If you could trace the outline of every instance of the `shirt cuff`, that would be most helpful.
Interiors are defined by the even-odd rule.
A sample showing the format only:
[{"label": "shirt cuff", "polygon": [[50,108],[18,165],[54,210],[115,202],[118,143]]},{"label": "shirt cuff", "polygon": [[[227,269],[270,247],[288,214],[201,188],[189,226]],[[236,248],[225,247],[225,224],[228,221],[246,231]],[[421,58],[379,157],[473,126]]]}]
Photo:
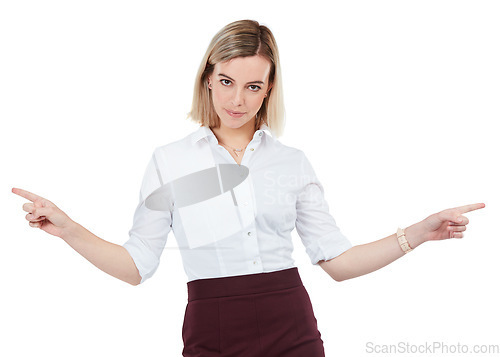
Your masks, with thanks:
[{"label": "shirt cuff", "polygon": [[123,246],[130,254],[137,268],[142,279],[141,278],[140,284],[151,277],[157,269],[159,264],[159,260],[140,239],[132,236],[129,240],[124,243]]},{"label": "shirt cuff", "polygon": [[342,233],[338,232],[333,232],[314,241],[308,246],[307,245],[306,251],[310,258],[313,265],[317,265],[319,261],[323,260],[327,261],[336,257],[343,253],[352,247],[351,243]]}]

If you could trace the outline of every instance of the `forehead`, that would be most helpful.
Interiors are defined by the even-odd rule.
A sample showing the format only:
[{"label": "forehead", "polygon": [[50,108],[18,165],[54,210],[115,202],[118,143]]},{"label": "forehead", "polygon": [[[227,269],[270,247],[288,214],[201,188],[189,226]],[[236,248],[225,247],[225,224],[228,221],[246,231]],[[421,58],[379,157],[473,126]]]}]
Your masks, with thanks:
[{"label": "forehead", "polygon": [[259,80],[265,82],[267,81],[271,66],[271,63],[265,58],[261,56],[250,56],[246,57],[237,57],[225,62],[220,62],[215,65],[215,75],[222,73],[229,76],[237,81],[246,82],[256,81]]}]

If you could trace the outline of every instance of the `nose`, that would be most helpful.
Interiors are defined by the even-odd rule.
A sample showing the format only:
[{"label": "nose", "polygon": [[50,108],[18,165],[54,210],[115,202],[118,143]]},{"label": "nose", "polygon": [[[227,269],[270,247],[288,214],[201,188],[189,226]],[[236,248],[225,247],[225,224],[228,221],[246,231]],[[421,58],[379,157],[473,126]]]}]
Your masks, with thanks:
[{"label": "nose", "polygon": [[240,106],[244,104],[244,97],[243,88],[236,88],[234,91],[232,99],[232,104],[235,106]]}]

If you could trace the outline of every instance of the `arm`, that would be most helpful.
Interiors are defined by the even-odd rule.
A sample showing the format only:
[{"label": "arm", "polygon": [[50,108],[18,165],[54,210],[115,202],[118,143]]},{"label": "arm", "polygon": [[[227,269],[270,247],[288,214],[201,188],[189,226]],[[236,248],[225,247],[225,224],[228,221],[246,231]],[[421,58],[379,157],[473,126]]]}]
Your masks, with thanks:
[{"label": "arm", "polygon": [[[340,255],[328,261],[320,261],[319,264],[334,280],[341,281],[364,275],[377,270],[389,264],[404,255],[404,251],[400,248],[396,233],[385,238],[369,243],[352,247]],[[462,238],[469,220],[461,214],[477,209],[486,207],[483,202],[478,204],[468,205],[445,210],[428,217],[424,220],[408,227],[405,229],[406,237],[411,248],[415,248],[426,241],[453,238]]]},{"label": "arm", "polygon": [[61,238],[75,250],[95,266],[110,275],[132,285],[140,285],[141,277],[135,264],[132,258],[126,249],[122,246],[109,242],[98,237],[76,222],[73,222],[72,226],[65,232]]},{"label": "arm", "polygon": [[[364,275],[377,270],[391,263],[404,255],[397,239],[396,232],[394,234],[385,238],[372,242],[355,246],[346,251],[337,257],[327,261],[321,260],[319,264],[334,280],[341,281]],[[417,225],[413,225],[405,229],[406,237],[411,248],[415,248],[424,242]]]},{"label": "arm", "polygon": [[38,228],[50,234],[61,238],[80,254],[98,268],[114,277],[133,285],[137,285],[141,282],[141,277],[135,264],[132,258],[126,249],[122,246],[103,240],[72,220],[61,210],[54,204],[48,200],[27,191],[16,188],[12,188],[12,192],[33,202],[23,204],[23,210],[27,212],[26,218],[29,222],[30,226],[34,228]]}]

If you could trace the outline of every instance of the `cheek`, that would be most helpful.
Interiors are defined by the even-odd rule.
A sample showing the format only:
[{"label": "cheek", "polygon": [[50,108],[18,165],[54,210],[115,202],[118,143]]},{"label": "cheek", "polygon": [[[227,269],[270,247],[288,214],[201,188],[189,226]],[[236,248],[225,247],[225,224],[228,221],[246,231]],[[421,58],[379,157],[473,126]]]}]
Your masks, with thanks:
[{"label": "cheek", "polygon": [[255,96],[250,99],[251,106],[256,110],[260,109],[261,106],[263,102],[264,98],[263,94],[258,96]]},{"label": "cheek", "polygon": [[219,105],[224,104],[228,99],[228,95],[221,91],[212,91],[212,97],[214,105],[218,106]]}]

